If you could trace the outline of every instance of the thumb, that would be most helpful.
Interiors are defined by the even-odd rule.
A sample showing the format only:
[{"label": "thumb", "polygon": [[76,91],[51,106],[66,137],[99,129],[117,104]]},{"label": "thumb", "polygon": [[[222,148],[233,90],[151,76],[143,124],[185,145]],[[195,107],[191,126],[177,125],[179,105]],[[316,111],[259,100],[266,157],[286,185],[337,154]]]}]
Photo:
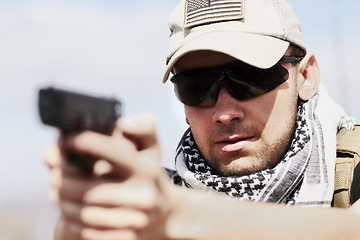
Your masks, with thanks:
[{"label": "thumb", "polygon": [[157,136],[156,126],[156,122],[155,118],[152,114],[144,113],[133,117],[127,118],[121,118],[118,120],[114,134],[118,134],[120,133],[126,138],[132,142],[139,153],[139,160],[143,166],[152,167],[160,167],[161,152]]},{"label": "thumb", "polygon": [[124,136],[135,143],[138,151],[152,147],[154,145],[158,144],[156,133],[156,122],[154,116],[150,114],[141,114],[133,117],[121,118],[118,120],[116,129],[120,130]]}]

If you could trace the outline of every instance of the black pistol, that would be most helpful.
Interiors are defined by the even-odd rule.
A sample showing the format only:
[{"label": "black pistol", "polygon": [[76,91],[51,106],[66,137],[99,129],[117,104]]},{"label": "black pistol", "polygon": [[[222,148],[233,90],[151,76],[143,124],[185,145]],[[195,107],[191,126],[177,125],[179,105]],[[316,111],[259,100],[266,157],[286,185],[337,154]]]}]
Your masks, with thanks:
[{"label": "black pistol", "polygon": [[[57,89],[51,87],[47,88],[39,89],[38,107],[41,120],[45,125],[56,127],[60,129],[63,135],[80,132],[85,130],[89,130],[108,135],[111,134],[115,126],[116,121],[121,115],[121,102],[113,98],[103,98],[95,97],[73,92]],[[96,160],[93,157],[75,152],[67,152],[66,156],[67,161],[81,170],[84,174],[88,174],[92,172],[93,165]]]},{"label": "black pistol", "polygon": [[40,117],[42,122],[47,125],[59,128],[64,134],[78,132],[86,130],[91,130],[103,134],[110,135],[114,128],[116,120],[121,116],[121,102],[113,98],[105,98],[95,97],[73,92],[53,88],[52,86],[48,88],[44,88],[39,90],[38,104]]}]

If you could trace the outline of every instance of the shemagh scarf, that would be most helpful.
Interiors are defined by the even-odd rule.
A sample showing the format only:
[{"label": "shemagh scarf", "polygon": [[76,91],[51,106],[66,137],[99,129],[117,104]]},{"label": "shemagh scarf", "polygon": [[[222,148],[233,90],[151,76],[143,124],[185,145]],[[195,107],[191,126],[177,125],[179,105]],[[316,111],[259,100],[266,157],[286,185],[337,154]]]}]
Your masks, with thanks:
[{"label": "shemagh scarf", "polygon": [[344,127],[351,129],[354,124],[354,119],[347,116],[342,108],[329,97],[325,90],[321,89],[315,97],[304,103],[298,105],[298,119],[295,131],[290,147],[285,155],[274,168],[265,170],[249,175],[238,177],[224,177],[215,172],[202,156],[195,142],[190,129],[184,135],[177,149],[175,166],[184,186],[196,189],[212,192],[214,191],[238,198],[262,202],[270,202],[313,207],[330,207],[334,189],[334,175],[336,152],[336,134],[339,129]]}]

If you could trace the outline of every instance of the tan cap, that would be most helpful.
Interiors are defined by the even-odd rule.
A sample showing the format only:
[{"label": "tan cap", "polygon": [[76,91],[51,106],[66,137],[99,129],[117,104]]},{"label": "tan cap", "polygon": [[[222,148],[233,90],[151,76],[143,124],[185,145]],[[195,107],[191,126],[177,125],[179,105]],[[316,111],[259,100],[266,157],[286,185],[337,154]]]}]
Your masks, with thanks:
[{"label": "tan cap", "polygon": [[183,56],[187,53],[200,50],[209,50],[224,53],[253,66],[265,69],[269,68],[276,64],[284,54],[291,43],[301,48],[306,52],[306,47],[299,23],[295,14],[291,8],[285,0],[182,0],[173,11],[170,17],[169,24],[171,35],[167,56],[166,67],[166,71],[164,75],[163,82],[167,80],[174,64]]}]

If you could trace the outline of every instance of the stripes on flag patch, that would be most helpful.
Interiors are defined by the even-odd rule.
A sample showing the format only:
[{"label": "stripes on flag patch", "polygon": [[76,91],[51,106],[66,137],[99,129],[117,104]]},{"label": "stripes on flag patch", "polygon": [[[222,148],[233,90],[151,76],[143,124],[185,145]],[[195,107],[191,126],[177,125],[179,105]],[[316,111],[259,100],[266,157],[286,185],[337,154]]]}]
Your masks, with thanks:
[{"label": "stripes on flag patch", "polygon": [[199,25],[217,22],[221,21],[238,20],[242,19],[244,15],[244,0],[186,0],[185,18],[185,22],[184,27],[188,28]]}]

